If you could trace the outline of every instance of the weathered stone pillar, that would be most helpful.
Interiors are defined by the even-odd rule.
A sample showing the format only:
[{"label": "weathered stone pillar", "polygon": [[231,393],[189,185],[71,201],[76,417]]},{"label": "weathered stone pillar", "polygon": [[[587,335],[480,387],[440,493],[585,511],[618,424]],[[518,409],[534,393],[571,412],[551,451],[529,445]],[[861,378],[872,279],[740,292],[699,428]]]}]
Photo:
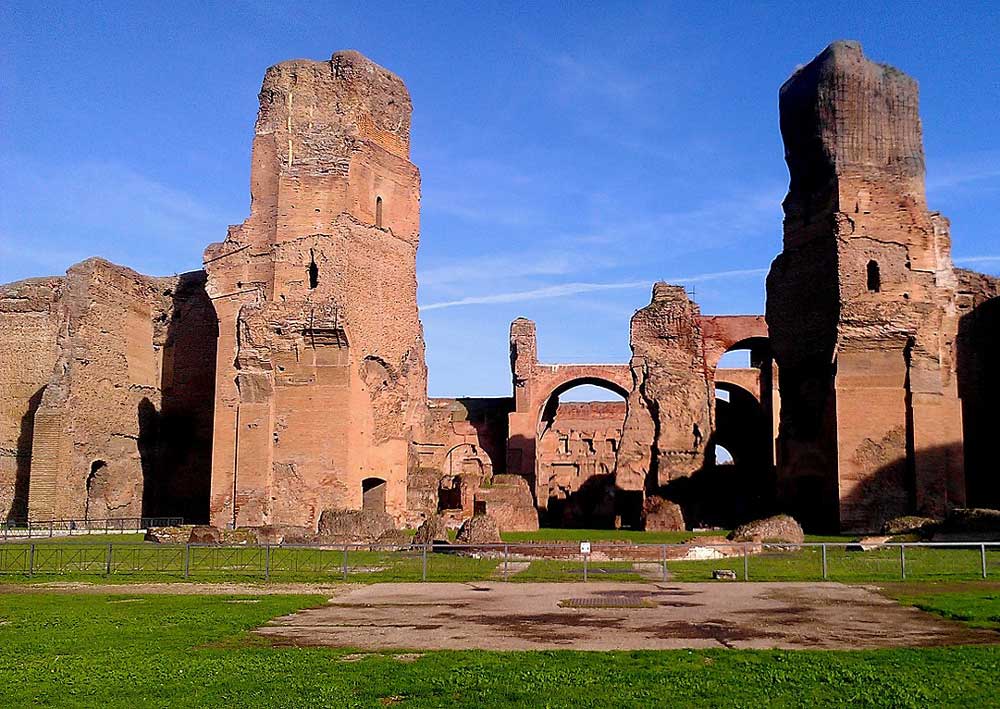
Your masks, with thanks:
[{"label": "weathered stone pillar", "polygon": [[767,321],[780,371],[781,421],[778,450],[779,493],[785,508],[809,525],[850,530],[878,529],[886,519],[909,512],[938,514],[963,501],[961,414],[956,390],[953,345],[956,332],[955,285],[946,220],[927,210],[924,188],[924,164],[916,82],[898,70],[867,60],[856,42],[837,42],[791,76],[780,91],[781,128],[790,175],[789,193],[785,200],[784,247],[768,275]]},{"label": "weathered stone pillar", "polygon": [[402,522],[406,512],[411,443],[421,438],[427,419],[425,351],[416,303],[415,257],[419,239],[420,172],[409,160],[410,97],[402,80],[356,52],[338,52],[327,62],[296,60],[273,66],[265,73],[253,146],[250,217],[240,226],[231,227],[225,242],[209,246],[205,254],[208,285],[219,319],[211,517],[214,525],[277,523],[315,525],[324,508],[361,509],[363,488],[385,484],[385,510]]}]

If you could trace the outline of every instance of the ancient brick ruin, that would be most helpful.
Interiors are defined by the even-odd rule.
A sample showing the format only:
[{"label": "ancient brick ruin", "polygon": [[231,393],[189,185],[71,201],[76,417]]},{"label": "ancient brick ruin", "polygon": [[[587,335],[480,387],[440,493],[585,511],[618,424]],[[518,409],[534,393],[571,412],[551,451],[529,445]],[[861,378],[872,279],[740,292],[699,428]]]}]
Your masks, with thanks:
[{"label": "ancient brick ruin", "polygon": [[963,411],[959,395],[957,334],[963,311],[972,307],[951,261],[949,223],[941,214],[927,210],[924,186],[925,170],[916,82],[894,68],[867,60],[856,42],[837,42],[789,78],[780,91],[781,128],[791,180],[785,203],[784,250],[775,261],[768,278],[767,318],[774,352],[781,369],[781,424],[777,476],[779,492],[789,510],[808,524],[861,530],[910,511],[937,517],[967,502],[963,444]]},{"label": "ancient brick ruin", "polygon": [[[781,127],[791,181],[785,207],[784,247],[768,275],[767,316],[704,316],[682,287],[653,284],[651,302],[631,318],[629,363],[555,364],[539,362],[535,323],[519,317],[510,329],[511,397],[429,399],[417,291],[420,176],[409,158],[411,101],[402,80],[355,52],[338,52],[328,61],[290,61],[265,73],[253,145],[250,217],[205,251],[204,270],[169,278],[148,277],[97,258],[72,266],[66,275],[0,285],[0,518],[9,521],[175,515],[225,528],[283,525],[315,529],[327,510],[369,510],[408,528],[438,514],[452,527],[477,514],[490,514],[504,530],[554,525],[643,527],[650,511],[678,502],[687,525],[731,525],[774,511],[789,511],[811,529],[875,530],[891,517],[911,512],[938,516],[966,503],[1000,507],[1000,478],[990,465],[991,399],[999,393],[1000,279],[953,268],[947,219],[927,209],[916,82],[895,69],[868,61],[856,43],[839,42],[793,74],[780,91]],[[562,394],[585,383],[619,394],[620,402],[560,402]],[[749,367],[720,368],[724,352],[746,350]],[[730,452],[732,463],[715,459],[719,448]]]}]

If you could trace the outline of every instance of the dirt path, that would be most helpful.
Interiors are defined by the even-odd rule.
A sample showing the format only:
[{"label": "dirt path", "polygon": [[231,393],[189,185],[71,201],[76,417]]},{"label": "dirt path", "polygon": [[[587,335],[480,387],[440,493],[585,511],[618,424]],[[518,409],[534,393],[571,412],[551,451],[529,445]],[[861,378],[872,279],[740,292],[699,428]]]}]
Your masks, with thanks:
[{"label": "dirt path", "polygon": [[447,649],[525,650],[555,649],[614,650],[726,647],[731,648],[842,649],[1000,643],[1000,633],[972,629],[894,602],[869,589],[832,583],[814,584],[752,583],[627,584],[599,583],[527,584],[486,582],[473,584],[381,584],[350,589],[325,606],[278,619],[255,631],[279,644],[349,647],[367,650],[424,650]]}]

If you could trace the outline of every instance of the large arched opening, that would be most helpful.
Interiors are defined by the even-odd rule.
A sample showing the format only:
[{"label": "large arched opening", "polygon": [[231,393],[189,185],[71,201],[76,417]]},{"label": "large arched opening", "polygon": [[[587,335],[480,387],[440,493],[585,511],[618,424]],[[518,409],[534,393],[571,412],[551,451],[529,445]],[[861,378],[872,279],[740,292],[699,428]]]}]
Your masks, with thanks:
[{"label": "large arched opening", "polygon": [[962,405],[965,474],[968,506],[995,508],[1000,507],[1000,476],[996,471],[996,458],[994,448],[998,416],[996,410],[1000,401],[1000,306],[1000,298],[992,298],[977,305],[960,319],[957,354],[958,384]]},{"label": "large arched opening", "polygon": [[615,463],[625,418],[627,391],[618,383],[594,377],[582,377],[561,383],[551,391],[539,410],[536,439],[536,489],[543,527],[607,528],[615,525],[616,509],[614,477]]},{"label": "large arched opening", "polygon": [[714,375],[714,411],[713,426],[702,469],[691,480],[679,485],[686,517],[693,525],[729,527],[772,512],[775,500],[774,447],[775,410],[777,403],[774,387],[776,370],[767,337],[754,336],[732,342],[718,359]]},{"label": "large arched opening", "polygon": [[770,414],[758,397],[744,387],[728,382],[716,382],[716,423],[706,465],[707,483],[712,492],[711,496],[712,504],[708,511],[714,524],[729,526],[763,515],[770,511],[774,501],[774,478],[772,460],[773,440]]}]

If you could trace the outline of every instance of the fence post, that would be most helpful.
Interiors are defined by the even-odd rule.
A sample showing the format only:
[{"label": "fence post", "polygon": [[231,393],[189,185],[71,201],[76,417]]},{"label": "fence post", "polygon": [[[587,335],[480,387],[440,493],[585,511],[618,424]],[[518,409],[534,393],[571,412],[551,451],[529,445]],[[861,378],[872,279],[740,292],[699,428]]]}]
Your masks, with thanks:
[{"label": "fence post", "polygon": [[667,547],[664,543],[661,547],[662,580],[664,582],[666,582],[668,578],[667,563]]},{"label": "fence post", "polygon": [[748,546],[747,542],[743,542],[743,580],[748,582],[749,578],[749,563]]},{"label": "fence post", "polygon": [[905,580],[906,578],[905,548],[905,544],[901,542],[900,547],[900,558],[901,580]]},{"label": "fence post", "polygon": [[508,571],[509,549],[509,545],[505,544],[504,547],[503,577],[506,582],[508,579]]},{"label": "fence post", "polygon": [[107,547],[106,564],[106,575],[110,576],[112,567],[113,545],[109,542]]},{"label": "fence post", "polygon": [[33,576],[34,567],[35,551],[35,545],[33,542],[30,546],[29,561],[29,577]]},{"label": "fence post", "polygon": [[269,580],[270,574],[270,562],[271,550],[269,542],[265,548],[265,580]]},{"label": "fence post", "polygon": [[342,577],[345,582],[348,577],[348,545],[345,543],[343,551],[342,568]]},{"label": "fence post", "polygon": [[981,546],[981,558],[982,578],[985,579],[987,578],[987,565],[986,546],[984,542]]},{"label": "fence post", "polygon": [[49,538],[53,538],[53,528],[54,522],[50,520],[49,525]]},{"label": "fence post", "polygon": [[190,568],[190,544],[186,544],[185,547],[184,570],[184,578],[189,578]]},{"label": "fence post", "polygon": [[427,558],[428,544],[424,543],[422,550],[422,581],[427,581]]},{"label": "fence post", "polygon": [[827,548],[827,544],[823,542],[822,547],[822,573],[824,581],[828,579],[828,571]]}]

